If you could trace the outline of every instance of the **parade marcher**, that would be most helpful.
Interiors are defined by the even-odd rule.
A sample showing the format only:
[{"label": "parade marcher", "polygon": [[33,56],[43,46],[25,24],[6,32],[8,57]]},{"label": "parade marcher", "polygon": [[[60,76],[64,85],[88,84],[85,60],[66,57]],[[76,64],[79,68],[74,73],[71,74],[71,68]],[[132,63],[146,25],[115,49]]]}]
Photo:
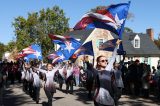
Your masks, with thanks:
[{"label": "parade marcher", "polygon": [[115,98],[114,96],[115,100],[115,104],[118,105],[118,101],[120,98],[122,94],[122,90],[124,87],[123,81],[122,78],[122,73],[120,69],[120,64],[114,63],[113,71],[114,73],[115,79],[115,83],[117,88],[115,94]]},{"label": "parade marcher", "polygon": [[[28,86],[30,85],[28,84],[29,75],[28,73],[27,70],[30,70],[28,69],[27,63],[25,63],[23,65],[22,77],[21,78],[23,79],[23,84],[24,84],[24,91],[27,93],[28,92]],[[24,78],[24,79],[23,78]]]},{"label": "parade marcher", "polygon": [[80,70],[78,66],[79,65],[75,65],[73,69],[74,73],[75,81],[75,85],[78,86],[79,86],[80,82]]},{"label": "parade marcher", "polygon": [[23,85],[22,90],[25,91],[26,90],[25,86],[26,87],[25,83],[26,84],[25,74],[26,76],[26,70],[23,69],[21,73],[21,80]]},{"label": "parade marcher", "polygon": [[7,77],[6,73],[0,69],[0,106],[4,106],[3,103],[3,95],[5,83],[5,81]]},{"label": "parade marcher", "polygon": [[58,77],[59,89],[62,90],[62,87],[65,80],[65,76],[66,76],[64,72],[65,71],[65,67],[62,67],[62,68],[58,70]]},{"label": "parade marcher", "polygon": [[120,44],[120,40],[118,40],[116,44],[116,46],[114,50],[110,61],[109,60],[109,64],[108,62],[106,58],[107,57],[100,55],[102,56],[97,57],[97,65],[96,67],[97,69],[96,84],[95,83],[96,89],[94,95],[94,105],[97,106],[113,106],[115,105],[114,98],[114,93],[116,89],[115,80],[113,75],[115,75],[111,71],[113,68],[113,64],[115,60],[117,52],[118,45]]},{"label": "parade marcher", "polygon": [[19,60],[17,64],[18,64],[17,77],[18,82],[21,83],[22,81],[22,77],[21,79],[22,75],[23,67],[23,63]]},{"label": "parade marcher", "polygon": [[83,70],[86,71],[87,69],[87,63],[89,63],[88,56],[84,56],[83,65]]},{"label": "parade marcher", "polygon": [[47,66],[47,70],[40,69],[38,68],[34,68],[34,69],[39,71],[45,74],[45,79],[44,90],[46,95],[48,99],[48,106],[52,106],[52,100],[53,96],[56,91],[56,88],[55,83],[53,79],[54,79],[54,76],[56,72],[59,68],[59,66],[53,68],[52,64],[49,64],[48,62]]},{"label": "parade marcher", "polygon": [[86,75],[82,66],[79,67],[80,71],[80,85],[81,87],[85,87],[86,83]]},{"label": "parade marcher", "polygon": [[33,77],[31,71],[32,71],[31,66],[28,62],[26,65],[25,63],[25,69],[23,66],[23,69],[25,73],[25,89],[26,93],[29,93],[31,97],[32,95],[33,97]]},{"label": "parade marcher", "polygon": [[73,67],[72,63],[69,63],[67,69],[66,82],[66,92],[67,94],[70,88],[70,93],[73,93],[73,85],[74,81],[73,74]]},{"label": "parade marcher", "polygon": [[91,98],[93,96],[91,94],[92,90],[95,77],[95,76],[94,72],[95,74],[93,66],[91,63],[87,63],[86,77],[86,86],[88,93],[88,98]]},{"label": "parade marcher", "polygon": [[39,75],[39,71],[33,69],[32,76],[33,74],[33,93],[34,97],[33,97],[38,105],[39,102],[40,92],[40,89],[42,85],[41,86],[41,81]]},{"label": "parade marcher", "polygon": [[15,75],[18,69],[17,65],[15,64],[17,63],[13,63],[12,68],[10,72],[11,85],[12,84],[14,84],[15,80],[15,76],[17,75]]}]

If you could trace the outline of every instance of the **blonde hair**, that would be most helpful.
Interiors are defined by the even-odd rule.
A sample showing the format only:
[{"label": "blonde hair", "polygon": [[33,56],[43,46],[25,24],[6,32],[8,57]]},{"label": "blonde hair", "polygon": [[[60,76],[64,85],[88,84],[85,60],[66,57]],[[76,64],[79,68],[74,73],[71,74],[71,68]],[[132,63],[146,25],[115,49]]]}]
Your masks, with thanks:
[{"label": "blonde hair", "polygon": [[101,57],[107,57],[103,55],[99,55],[101,56],[98,56],[96,60],[97,64],[96,65],[96,69],[99,69],[99,65],[98,62],[99,62]]}]

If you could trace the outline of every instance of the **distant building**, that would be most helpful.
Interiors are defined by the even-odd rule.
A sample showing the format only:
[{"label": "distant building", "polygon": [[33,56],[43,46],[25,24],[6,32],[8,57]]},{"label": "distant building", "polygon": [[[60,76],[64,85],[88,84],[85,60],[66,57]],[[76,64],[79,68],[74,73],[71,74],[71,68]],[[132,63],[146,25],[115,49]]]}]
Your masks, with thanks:
[{"label": "distant building", "polygon": [[153,30],[151,29],[147,29],[146,32],[146,34],[138,33],[126,33],[124,34],[122,39],[123,43],[124,50],[126,51],[126,61],[130,61],[132,60],[139,59],[141,63],[142,62],[146,62],[144,63],[151,65],[149,66],[153,66],[157,67],[158,62],[160,59],[160,51],[156,45],[155,46],[153,39],[154,41]]},{"label": "distant building", "polygon": [[[157,67],[158,62],[160,58],[160,51],[156,45],[154,44],[153,40],[154,34],[152,29],[147,29],[147,34],[137,33],[124,33],[122,37],[123,45],[124,49],[126,52],[126,56],[125,61],[129,61],[137,59],[141,60],[140,61],[140,62],[144,62],[150,65],[151,66],[153,66]],[[110,56],[111,58],[112,52],[106,51],[101,51],[99,50],[99,46],[104,42],[106,41],[114,38],[118,38],[118,36],[111,32],[103,29],[94,28],[96,29],[84,30],[77,30],[66,33],[65,35],[69,35],[74,37],[75,38],[80,39],[81,42],[85,43],[91,40],[92,40],[93,47],[95,59],[94,57],[94,65],[96,64],[95,62],[97,57],[100,55],[105,55],[109,60]],[[120,61],[122,58],[122,56],[117,56],[117,61]],[[93,60],[91,56],[90,59],[91,57],[90,61],[93,62]],[[82,55],[81,60],[83,60],[83,56]]]}]

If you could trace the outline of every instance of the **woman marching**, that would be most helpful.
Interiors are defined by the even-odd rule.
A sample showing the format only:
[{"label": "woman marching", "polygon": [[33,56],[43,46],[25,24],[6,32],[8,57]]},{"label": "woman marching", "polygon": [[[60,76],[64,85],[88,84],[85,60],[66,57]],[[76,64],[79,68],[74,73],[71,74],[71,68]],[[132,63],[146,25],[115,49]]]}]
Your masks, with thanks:
[{"label": "woman marching", "polygon": [[34,68],[34,69],[39,71],[45,74],[46,78],[44,86],[44,90],[46,95],[48,99],[48,106],[52,106],[52,100],[53,96],[56,91],[56,89],[54,81],[53,81],[55,73],[59,68],[59,66],[53,68],[52,64],[47,64],[47,70],[40,69],[38,68]]},{"label": "woman marching", "polygon": [[66,92],[67,94],[70,88],[70,92],[72,95],[73,91],[73,84],[74,80],[73,75],[73,64],[71,63],[69,63],[66,71],[67,71],[66,78]]},{"label": "woman marching", "polygon": [[124,87],[123,81],[121,75],[122,77],[122,73],[120,67],[121,67],[120,64],[116,63],[114,63],[113,71],[115,76],[115,81],[117,89],[116,90],[114,98],[115,98],[115,104],[118,105],[118,101],[120,98],[122,94],[122,90]]},{"label": "woman marching", "polygon": [[37,104],[39,103],[40,91],[40,89],[42,85],[41,84],[41,80],[39,76],[39,71],[33,69],[32,73],[33,79],[33,97]]},{"label": "woman marching", "polygon": [[115,78],[114,74],[110,71],[113,69],[113,64],[115,60],[118,46],[120,44],[120,40],[119,39],[116,43],[116,46],[113,52],[113,54],[109,63],[108,62],[108,61],[105,56],[100,55],[102,56],[97,57],[97,72],[95,84],[96,88],[94,95],[94,105],[97,106],[114,106],[115,104],[114,100],[115,90],[116,92]]}]

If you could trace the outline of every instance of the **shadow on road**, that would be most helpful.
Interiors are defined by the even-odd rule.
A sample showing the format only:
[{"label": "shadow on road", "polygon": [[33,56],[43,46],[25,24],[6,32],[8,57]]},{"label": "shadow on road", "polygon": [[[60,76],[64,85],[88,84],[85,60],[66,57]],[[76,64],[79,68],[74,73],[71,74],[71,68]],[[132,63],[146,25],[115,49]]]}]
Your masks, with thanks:
[{"label": "shadow on road", "polygon": [[132,106],[150,106],[152,104],[155,106],[155,105],[153,104],[158,104],[156,106],[159,106],[160,104],[160,102],[155,98],[157,97],[151,96],[148,98],[135,97],[131,96],[125,96],[125,99],[127,100],[120,101],[119,104],[121,106],[127,105]]},{"label": "shadow on road", "polygon": [[76,100],[79,101],[83,102],[85,104],[92,104],[91,101],[92,103],[92,98],[89,98],[88,95],[87,90],[84,88],[80,88],[78,89],[73,91],[76,96],[77,94],[77,96]]},{"label": "shadow on road", "polygon": [[4,97],[3,101],[5,106],[21,106],[22,104],[26,104],[30,103],[29,98],[30,97],[25,96],[25,98],[23,93],[20,93],[15,95],[12,89],[14,88],[9,88],[7,89],[6,89],[4,93]]}]

